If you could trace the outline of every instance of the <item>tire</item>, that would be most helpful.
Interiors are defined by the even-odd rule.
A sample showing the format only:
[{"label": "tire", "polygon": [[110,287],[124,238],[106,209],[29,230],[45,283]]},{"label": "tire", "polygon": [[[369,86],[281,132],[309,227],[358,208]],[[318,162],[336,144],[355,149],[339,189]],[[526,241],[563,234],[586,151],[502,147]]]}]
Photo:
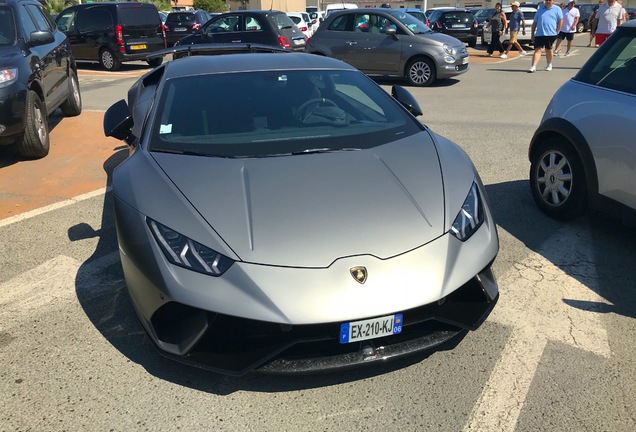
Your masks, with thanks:
[{"label": "tire", "polygon": [[420,57],[412,60],[407,64],[405,76],[409,84],[414,86],[423,87],[429,86],[436,80],[436,72],[434,63],[429,59]]},{"label": "tire", "polygon": [[110,71],[118,71],[121,67],[121,62],[118,60],[113,51],[108,48],[103,48],[100,54],[100,59],[99,57],[100,64],[105,70]]},{"label": "tire", "polygon": [[579,22],[577,25],[577,27],[576,31],[579,33],[581,33],[585,31],[585,27],[584,23]]},{"label": "tire", "polygon": [[474,48],[476,47],[477,43],[477,38],[472,38],[474,39],[469,39],[468,44],[469,47]]},{"label": "tire", "polygon": [[159,66],[163,63],[163,58],[154,58],[156,59],[149,60],[147,61],[150,67],[155,68]]},{"label": "tire", "polygon": [[69,95],[66,101],[60,107],[63,114],[68,117],[75,116],[81,114],[82,108],[82,103],[80,91],[79,86],[79,82],[76,73],[71,69],[68,77],[69,87]]},{"label": "tire", "polygon": [[533,152],[531,157],[530,184],[532,195],[539,208],[550,217],[561,220],[567,220],[575,218],[583,214],[587,206],[587,189],[586,174],[579,156],[572,146],[564,139],[560,137],[552,137],[539,144]]},{"label": "tire", "polygon": [[45,105],[35,91],[29,90],[27,94],[27,98],[26,127],[21,140],[17,143],[17,148],[20,155],[26,158],[42,158],[48,154],[50,145],[49,138],[48,120]]}]

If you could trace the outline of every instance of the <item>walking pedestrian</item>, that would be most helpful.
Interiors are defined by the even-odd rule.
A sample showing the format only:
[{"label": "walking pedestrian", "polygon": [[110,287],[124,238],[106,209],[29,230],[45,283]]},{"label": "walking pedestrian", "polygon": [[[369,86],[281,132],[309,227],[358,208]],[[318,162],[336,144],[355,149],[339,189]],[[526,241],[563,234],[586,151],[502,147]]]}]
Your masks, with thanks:
[{"label": "walking pedestrian", "polygon": [[599,19],[595,35],[595,40],[596,46],[599,46],[615,31],[616,27],[623,23],[626,16],[626,12],[620,3],[615,0],[607,0],[607,3],[600,5],[597,14]]},{"label": "walking pedestrian", "polygon": [[499,51],[500,55],[503,55],[505,51],[501,42],[500,39],[507,25],[507,20],[505,15],[502,11],[501,3],[497,3],[495,6],[495,11],[489,19],[485,27],[490,27],[492,38],[487,50],[488,56],[492,56],[495,49]]},{"label": "walking pedestrian", "polygon": [[525,22],[523,13],[519,9],[520,3],[516,1],[511,2],[512,12],[508,21],[508,25],[506,29],[506,33],[510,32],[510,36],[509,43],[504,54],[499,57],[506,59],[513,45],[519,50],[519,56],[525,56],[526,54],[517,39],[520,30],[524,36],[525,34]]},{"label": "walking pedestrian", "polygon": [[598,22],[598,10],[600,5],[604,4],[605,0],[599,0],[598,4],[594,8],[588,19],[588,24],[590,28],[590,38],[589,42],[588,47],[591,47],[594,39],[595,41],[595,35]]},{"label": "walking pedestrian", "polygon": [[545,49],[547,65],[544,70],[551,71],[553,56],[552,45],[561,29],[563,21],[563,14],[560,7],[554,5],[554,0],[545,0],[544,3],[538,10],[532,25],[531,36],[535,49],[533,56],[532,65],[528,72],[533,73],[536,71],[536,67],[541,57],[543,49]]},{"label": "walking pedestrian", "polygon": [[557,55],[560,53],[560,46],[563,40],[567,39],[567,48],[565,56],[569,56],[572,44],[572,43],[580,17],[579,9],[574,7],[575,3],[575,0],[570,0],[567,6],[563,11],[563,23],[562,28],[557,37],[557,39],[554,54]]}]

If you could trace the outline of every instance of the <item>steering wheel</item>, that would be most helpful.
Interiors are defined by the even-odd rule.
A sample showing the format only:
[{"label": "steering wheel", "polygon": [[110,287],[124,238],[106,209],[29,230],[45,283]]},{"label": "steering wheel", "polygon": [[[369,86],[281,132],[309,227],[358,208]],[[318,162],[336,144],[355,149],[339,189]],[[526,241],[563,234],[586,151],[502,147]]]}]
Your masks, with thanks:
[{"label": "steering wheel", "polygon": [[296,112],[298,120],[302,122],[320,105],[327,105],[335,107],[339,107],[336,103],[329,99],[323,98],[312,98],[303,103],[298,107]]}]

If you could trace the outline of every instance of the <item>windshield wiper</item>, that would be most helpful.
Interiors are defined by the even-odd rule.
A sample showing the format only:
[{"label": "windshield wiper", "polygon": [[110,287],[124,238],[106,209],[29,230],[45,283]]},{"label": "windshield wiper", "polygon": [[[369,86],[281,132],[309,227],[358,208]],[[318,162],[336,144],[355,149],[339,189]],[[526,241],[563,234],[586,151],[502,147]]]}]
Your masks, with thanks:
[{"label": "windshield wiper", "polygon": [[197,151],[185,149],[183,150],[178,149],[156,148],[152,148],[151,151],[156,152],[173,154],[188,155],[200,156],[211,157],[223,157],[218,155]]}]

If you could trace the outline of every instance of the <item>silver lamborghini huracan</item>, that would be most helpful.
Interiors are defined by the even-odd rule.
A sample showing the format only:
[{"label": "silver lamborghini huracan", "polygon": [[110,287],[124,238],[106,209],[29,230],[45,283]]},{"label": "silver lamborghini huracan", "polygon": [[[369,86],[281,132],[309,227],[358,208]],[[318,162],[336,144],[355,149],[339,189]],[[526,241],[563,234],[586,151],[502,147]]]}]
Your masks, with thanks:
[{"label": "silver lamborghini huracan", "polygon": [[128,142],[131,155],[113,172],[116,222],[122,267],[134,309],[149,336],[162,354],[182,362],[236,376],[255,370],[266,372],[305,372],[337,369],[385,360],[435,348],[482,324],[498,300],[498,288],[491,266],[498,252],[498,237],[482,182],[467,155],[457,145],[434,133],[414,118],[422,113],[411,93],[396,85],[390,95],[362,73],[341,61],[315,55],[277,52],[275,48],[236,45],[195,48],[205,52],[165,63],[142,77],[128,92],[128,101],[119,101],[108,110],[103,121],[105,133]]}]

